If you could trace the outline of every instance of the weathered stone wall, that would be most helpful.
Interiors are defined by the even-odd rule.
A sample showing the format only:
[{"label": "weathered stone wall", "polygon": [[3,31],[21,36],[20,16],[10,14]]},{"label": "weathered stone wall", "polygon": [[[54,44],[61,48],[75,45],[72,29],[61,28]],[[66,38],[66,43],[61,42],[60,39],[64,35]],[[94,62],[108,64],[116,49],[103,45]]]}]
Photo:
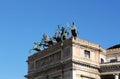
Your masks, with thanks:
[{"label": "weathered stone wall", "polygon": [[[73,55],[72,59],[78,61],[89,63],[92,65],[96,65],[99,66],[99,61],[100,63],[99,59],[100,61],[100,48],[98,44],[95,44],[88,41],[77,39],[78,40],[73,40],[73,44],[72,49]],[[90,58],[86,58],[84,54],[84,52],[85,50],[90,51]]]},{"label": "weathered stone wall", "polygon": [[98,69],[91,66],[89,66],[81,64],[73,64],[74,68],[73,72],[74,78],[72,79],[100,79],[100,75]]}]

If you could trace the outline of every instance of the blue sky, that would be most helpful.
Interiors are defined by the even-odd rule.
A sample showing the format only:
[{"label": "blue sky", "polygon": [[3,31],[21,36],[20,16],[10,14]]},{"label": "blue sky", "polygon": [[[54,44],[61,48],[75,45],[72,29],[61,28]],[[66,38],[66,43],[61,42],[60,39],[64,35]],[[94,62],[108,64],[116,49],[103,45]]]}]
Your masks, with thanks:
[{"label": "blue sky", "polygon": [[27,57],[31,55],[28,51],[33,46],[33,42],[36,41],[40,41],[43,33],[47,33],[48,34],[52,37],[56,29],[58,24],[62,24],[65,28],[67,24],[71,25],[73,20],[75,22],[77,27],[79,31],[79,38],[91,41],[101,45],[105,49],[113,45],[120,43],[120,14],[120,1],[118,0],[0,0],[0,63],[0,79],[25,79],[24,77],[27,73],[27,62],[26,64]]}]

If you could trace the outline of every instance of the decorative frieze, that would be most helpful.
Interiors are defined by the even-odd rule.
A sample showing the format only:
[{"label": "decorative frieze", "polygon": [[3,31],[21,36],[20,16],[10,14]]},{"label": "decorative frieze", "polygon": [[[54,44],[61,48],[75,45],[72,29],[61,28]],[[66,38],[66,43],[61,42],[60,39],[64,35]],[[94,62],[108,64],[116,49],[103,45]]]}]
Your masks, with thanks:
[{"label": "decorative frieze", "polygon": [[61,51],[58,52],[43,58],[36,61],[36,69],[39,69],[50,65],[55,64],[55,63],[60,61],[61,59]]}]

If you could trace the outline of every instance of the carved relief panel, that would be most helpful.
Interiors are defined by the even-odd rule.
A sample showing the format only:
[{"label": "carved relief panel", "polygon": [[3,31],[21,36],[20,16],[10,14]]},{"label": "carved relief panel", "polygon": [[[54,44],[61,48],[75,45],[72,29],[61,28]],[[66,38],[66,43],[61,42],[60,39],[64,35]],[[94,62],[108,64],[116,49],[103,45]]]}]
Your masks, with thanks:
[{"label": "carved relief panel", "polygon": [[57,52],[51,55],[45,57],[36,61],[36,69],[41,69],[39,68],[47,66],[57,63],[55,62],[59,62],[61,59],[61,51]]}]

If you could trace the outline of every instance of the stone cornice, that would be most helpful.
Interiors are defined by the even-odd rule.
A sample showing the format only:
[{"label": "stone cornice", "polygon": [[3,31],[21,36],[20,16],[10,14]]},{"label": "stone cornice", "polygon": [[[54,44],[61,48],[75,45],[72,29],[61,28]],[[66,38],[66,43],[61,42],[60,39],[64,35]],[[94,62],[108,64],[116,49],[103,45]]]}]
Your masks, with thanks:
[{"label": "stone cornice", "polygon": [[83,40],[78,38],[77,37],[75,41],[74,39],[72,44],[75,45],[76,45],[80,46],[85,47],[96,50],[97,51],[104,52],[104,55],[106,51],[98,44],[93,43],[89,41]]},{"label": "stone cornice", "polygon": [[78,64],[92,68],[99,69],[100,67],[100,66],[89,63],[81,61],[72,60],[72,62]]}]

